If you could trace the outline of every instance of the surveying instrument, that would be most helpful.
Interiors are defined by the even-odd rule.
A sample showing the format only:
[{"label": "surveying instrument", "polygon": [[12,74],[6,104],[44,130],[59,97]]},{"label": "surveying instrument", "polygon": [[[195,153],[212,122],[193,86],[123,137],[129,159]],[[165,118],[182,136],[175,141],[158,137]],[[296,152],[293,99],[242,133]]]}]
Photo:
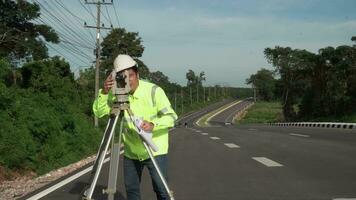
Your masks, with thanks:
[{"label": "surveying instrument", "polygon": [[[115,68],[111,74],[114,80],[114,85],[111,92],[117,97],[110,111],[110,117],[105,130],[92,170],[90,179],[91,185],[82,193],[82,200],[93,200],[92,197],[106,155],[111,141],[111,154],[108,184],[108,188],[103,190],[103,193],[108,195],[108,200],[114,200],[114,196],[116,192],[116,188],[119,164],[120,149],[124,120],[124,112],[126,111],[129,117],[129,119],[133,124],[145,148],[149,155],[160,178],[163,183],[166,190],[169,195],[171,200],[174,200],[173,194],[161,172],[161,171],[154,157],[152,150],[157,151],[157,148],[149,137],[145,137],[141,129],[137,123],[135,123],[135,118],[129,106],[128,95],[131,89],[129,85],[129,74],[127,69],[122,71],[116,71]],[[116,125],[119,120],[120,122],[119,133],[118,137],[119,137],[118,143],[115,142],[114,135]]]}]

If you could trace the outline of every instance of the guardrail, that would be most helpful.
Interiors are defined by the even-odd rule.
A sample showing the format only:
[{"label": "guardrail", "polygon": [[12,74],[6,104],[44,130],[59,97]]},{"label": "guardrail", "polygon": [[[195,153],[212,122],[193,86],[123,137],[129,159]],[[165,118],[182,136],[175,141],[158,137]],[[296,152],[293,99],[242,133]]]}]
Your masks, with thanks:
[{"label": "guardrail", "polygon": [[269,125],[274,126],[288,126],[307,127],[311,127],[328,128],[335,128],[352,129],[356,129],[356,123],[346,123],[328,122],[286,122],[282,123],[268,123]]}]

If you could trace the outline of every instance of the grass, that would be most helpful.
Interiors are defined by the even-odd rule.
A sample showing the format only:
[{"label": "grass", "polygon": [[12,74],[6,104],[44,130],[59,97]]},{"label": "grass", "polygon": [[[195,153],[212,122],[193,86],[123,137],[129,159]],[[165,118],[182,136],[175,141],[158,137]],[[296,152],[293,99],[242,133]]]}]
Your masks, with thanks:
[{"label": "grass", "polygon": [[279,102],[268,102],[260,101],[262,102],[257,102],[249,109],[247,111],[246,115],[241,120],[237,121],[237,124],[259,123],[265,123],[283,121],[282,106]]}]

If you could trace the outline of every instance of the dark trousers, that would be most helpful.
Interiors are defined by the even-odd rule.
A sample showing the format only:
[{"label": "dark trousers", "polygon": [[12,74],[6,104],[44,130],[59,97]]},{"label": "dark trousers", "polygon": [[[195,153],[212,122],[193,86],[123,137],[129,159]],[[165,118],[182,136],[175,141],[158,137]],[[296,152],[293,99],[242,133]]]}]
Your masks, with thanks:
[{"label": "dark trousers", "polygon": [[[165,189],[164,185],[159,176],[155,168],[151,159],[148,159],[143,161],[135,160],[124,157],[124,179],[126,190],[127,196],[127,200],[141,200],[140,191],[140,187],[141,177],[144,166],[148,168],[151,178],[154,191],[156,194],[158,200],[170,200],[169,196]],[[156,162],[160,169],[167,182],[167,177],[168,159],[167,155],[160,155],[155,157]]]}]

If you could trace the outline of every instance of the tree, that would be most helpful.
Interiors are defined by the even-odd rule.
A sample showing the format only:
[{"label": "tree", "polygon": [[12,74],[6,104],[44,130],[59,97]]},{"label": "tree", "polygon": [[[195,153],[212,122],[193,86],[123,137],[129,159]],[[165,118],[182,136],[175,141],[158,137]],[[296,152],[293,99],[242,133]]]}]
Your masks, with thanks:
[{"label": "tree", "polygon": [[262,69],[257,72],[257,73],[250,76],[250,78],[246,79],[246,84],[251,84],[257,89],[258,97],[262,99],[262,100],[269,101],[273,99],[274,98],[275,88],[275,80],[273,72],[263,68]]},{"label": "tree", "polygon": [[306,86],[307,82],[304,77],[307,72],[312,66],[314,56],[315,55],[305,50],[294,50],[289,47],[284,48],[278,46],[273,49],[267,47],[264,52],[268,62],[272,64],[275,68],[276,72],[280,75],[283,88],[282,101],[284,115],[287,120],[290,120],[296,118],[296,112],[293,105],[295,105],[300,97],[300,95],[304,93]]},{"label": "tree", "polygon": [[197,84],[197,76],[196,76],[194,71],[189,69],[189,70],[186,74],[187,82],[187,86],[190,87],[191,87]]},{"label": "tree", "polygon": [[[101,65],[101,71],[110,71],[113,67],[113,62],[117,55],[122,54],[127,54],[134,58],[138,58],[142,56],[144,49],[142,44],[142,40],[139,36],[137,32],[128,32],[123,28],[115,28],[104,38],[101,44],[102,48],[101,55],[103,61]],[[142,63],[142,61],[139,62]]]},{"label": "tree", "polygon": [[202,82],[206,80],[205,73],[204,71],[203,73],[203,71],[199,73],[199,76],[195,75],[195,72],[194,71],[189,69],[187,73],[186,74],[187,82],[187,86],[190,87],[190,86],[193,87],[202,87]]},{"label": "tree", "polygon": [[24,0],[14,1],[6,0],[4,1],[0,1],[0,55],[2,57],[8,57],[14,60],[30,57],[35,60],[42,59],[48,57],[47,50],[44,42],[39,38],[44,38],[48,42],[58,43],[59,39],[58,36],[52,28],[46,25],[40,24],[35,24],[31,21],[40,17],[40,9],[38,5]]},{"label": "tree", "polygon": [[60,42],[58,36],[52,28],[46,25],[40,24],[34,24],[32,21],[40,16],[40,9],[38,5],[24,0],[13,1],[9,0],[0,1],[0,57],[6,57],[12,64],[13,84],[16,84],[17,77],[16,72],[16,63],[19,63],[22,59],[31,60],[39,60],[48,57],[47,47],[45,46],[45,42],[40,38],[42,38],[48,42],[56,43]]}]

